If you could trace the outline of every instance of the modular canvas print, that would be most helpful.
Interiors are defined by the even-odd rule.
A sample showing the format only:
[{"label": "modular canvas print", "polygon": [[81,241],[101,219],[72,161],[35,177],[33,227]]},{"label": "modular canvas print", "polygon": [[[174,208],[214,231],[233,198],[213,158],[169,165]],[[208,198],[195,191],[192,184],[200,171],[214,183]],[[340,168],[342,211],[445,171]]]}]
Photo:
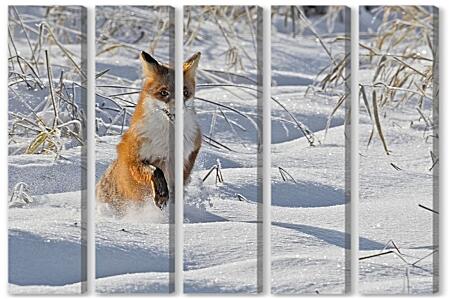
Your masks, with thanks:
[{"label": "modular canvas print", "polygon": [[[351,24],[352,9],[342,5],[275,5],[265,8],[254,5],[127,5],[106,4],[98,6],[22,5],[8,6],[7,35],[7,75],[8,185],[6,195],[8,234],[8,290],[13,295],[76,295],[88,291],[101,295],[233,294],[314,295],[391,295],[432,294],[440,292],[439,187],[439,8],[432,6],[360,6],[352,12],[359,14],[358,24]],[[360,27],[358,37],[351,33],[351,25]]]}]

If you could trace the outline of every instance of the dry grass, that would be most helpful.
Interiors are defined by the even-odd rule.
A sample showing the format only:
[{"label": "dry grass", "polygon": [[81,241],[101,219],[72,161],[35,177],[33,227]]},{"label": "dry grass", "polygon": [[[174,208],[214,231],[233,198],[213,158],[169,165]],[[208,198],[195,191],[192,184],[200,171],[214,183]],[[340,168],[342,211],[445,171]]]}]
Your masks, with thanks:
[{"label": "dry grass", "polygon": [[[255,20],[257,13],[258,7],[254,6],[187,6],[185,10],[184,35],[184,45],[188,46],[192,44],[196,41],[201,43],[209,37],[204,35],[202,29],[208,28],[212,26],[217,28],[226,43],[228,49],[223,52],[228,66],[236,71],[245,69],[243,60],[246,60],[256,67],[257,55],[257,30]],[[242,41],[250,39],[247,37],[250,37],[253,46],[251,52],[243,46]]]},{"label": "dry grass", "polygon": [[[10,99],[10,106],[22,106],[23,108],[16,112],[10,111],[9,140],[10,144],[16,144],[20,146],[14,153],[39,154],[53,154],[57,158],[65,146],[73,141],[80,145],[84,145],[86,116],[84,111],[85,99],[82,88],[86,76],[81,55],[81,44],[85,42],[85,34],[80,23],[81,11],[75,7],[64,7],[52,6],[39,9],[42,16],[20,7],[9,7],[8,43],[9,57],[9,80],[8,84]],[[78,47],[79,51],[73,51]]]},{"label": "dry grass", "polygon": [[[325,129],[325,136],[337,111],[346,103],[349,98],[350,87],[348,81],[350,74],[349,70],[350,62],[349,31],[340,34],[332,33],[335,28],[337,21],[345,23],[348,18],[346,15],[345,7],[341,6],[281,6],[272,8],[272,16],[279,15],[284,16],[284,27],[292,29],[291,33],[294,38],[314,38],[320,46],[320,50],[324,52],[328,58],[328,63],[317,72],[315,83],[311,85],[306,89],[305,96],[312,95],[326,98],[335,97],[338,99],[328,117]],[[311,146],[317,145],[322,142],[306,127],[306,132],[302,132]],[[321,32],[316,28],[318,24],[325,24],[326,32]]]},{"label": "dry grass", "polygon": [[[128,54],[137,57],[140,51],[145,50],[153,54],[158,46],[162,38],[173,34],[174,26],[173,20],[169,16],[171,8],[167,6],[101,6],[96,9],[96,21],[97,37],[96,41],[97,51],[96,56],[113,55],[122,50],[128,52]],[[141,43],[148,43],[148,48],[142,49],[137,45]]]},{"label": "dry grass", "polygon": [[384,6],[371,11],[381,19],[381,24],[373,35],[361,40],[360,45],[361,68],[365,69],[370,68],[374,69],[371,83],[360,84],[360,94],[368,114],[374,125],[368,143],[369,146],[375,131],[382,142],[386,155],[390,153],[381,120],[384,109],[400,107],[405,104],[413,103],[417,106],[418,120],[423,120],[426,125],[425,131],[432,132],[434,128],[433,119],[431,110],[424,112],[425,102],[433,103],[436,86],[433,86],[434,75],[433,71],[436,54],[436,48],[433,23],[433,11],[429,8],[418,6]]}]

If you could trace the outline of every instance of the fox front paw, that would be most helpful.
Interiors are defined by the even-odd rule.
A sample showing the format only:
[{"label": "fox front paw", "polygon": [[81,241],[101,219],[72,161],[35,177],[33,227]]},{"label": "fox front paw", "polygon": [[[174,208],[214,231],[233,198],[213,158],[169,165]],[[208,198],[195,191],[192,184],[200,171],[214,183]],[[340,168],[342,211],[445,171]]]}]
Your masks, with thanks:
[{"label": "fox front paw", "polygon": [[168,201],[169,201],[169,192],[164,174],[161,169],[157,168],[156,168],[153,174],[154,187],[155,191],[154,200],[155,205],[159,208],[162,209],[166,206]]}]

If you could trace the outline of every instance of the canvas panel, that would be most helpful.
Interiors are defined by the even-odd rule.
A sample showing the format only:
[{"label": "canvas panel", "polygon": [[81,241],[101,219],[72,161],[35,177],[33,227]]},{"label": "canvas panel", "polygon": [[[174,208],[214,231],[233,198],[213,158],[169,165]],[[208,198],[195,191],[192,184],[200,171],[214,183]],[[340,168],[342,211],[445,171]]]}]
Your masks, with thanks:
[{"label": "canvas panel", "polygon": [[[184,31],[183,42],[184,58],[188,59],[197,52],[201,53],[196,74],[195,98],[184,103],[184,147],[187,152],[185,166],[193,161],[193,170],[186,173],[184,199],[184,293],[256,293],[261,291],[262,267],[262,236],[261,161],[262,129],[261,123],[262,51],[262,9],[255,6],[185,6],[184,11]],[[199,133],[193,135],[201,140],[201,146],[191,146],[192,133],[196,126],[198,122]],[[184,75],[184,87],[192,86],[192,79]],[[189,157],[190,149],[199,149],[195,162],[193,156]]]},{"label": "canvas panel", "polygon": [[271,24],[271,62],[272,76],[271,99],[271,136],[272,140],[271,157],[271,292],[277,294],[342,294],[350,289],[350,156],[351,148],[350,137],[350,9],[344,6],[273,6]]},{"label": "canvas panel", "polygon": [[8,154],[8,246],[9,292],[13,294],[78,294],[85,291],[86,273],[86,107],[86,13],[86,8],[79,6],[9,6],[8,23]]},{"label": "canvas panel", "polygon": [[439,244],[438,240],[439,196],[438,186],[439,170],[439,125],[438,104],[439,100],[438,71],[438,9],[431,6],[360,6],[360,51],[359,82],[360,116],[359,124],[360,138],[360,185],[359,222],[360,241],[359,286],[363,294],[430,294],[438,291],[438,256]]},{"label": "canvas panel", "polygon": [[174,260],[173,189],[169,174],[173,173],[174,127],[170,116],[174,103],[173,95],[174,75],[168,68],[174,64],[174,8],[166,6],[97,6],[96,11],[96,189],[97,206],[95,218],[96,224],[95,238],[96,258],[96,291],[100,293],[168,293],[174,290]]}]

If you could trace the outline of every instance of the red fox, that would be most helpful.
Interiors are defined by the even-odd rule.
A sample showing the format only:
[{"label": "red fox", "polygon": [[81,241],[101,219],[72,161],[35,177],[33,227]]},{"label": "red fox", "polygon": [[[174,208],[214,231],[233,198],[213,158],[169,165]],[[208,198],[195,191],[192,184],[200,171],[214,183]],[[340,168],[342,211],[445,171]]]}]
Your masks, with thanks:
[{"label": "red fox", "polygon": [[[174,161],[173,154],[174,126],[175,90],[174,71],[172,67],[160,63],[150,55],[143,51],[140,55],[143,71],[144,80],[142,90],[128,129],[123,135],[120,142],[117,146],[117,158],[109,167],[96,185],[96,194],[97,200],[110,204],[118,213],[123,213],[128,203],[142,203],[149,199],[153,200],[154,204],[161,209],[166,205],[174,189]],[[188,104],[195,97],[196,79],[196,72],[201,54],[198,52],[184,62],[183,67],[183,75],[184,83],[183,94],[185,106],[184,117],[184,184],[188,182],[194,164],[201,146],[202,137],[195,110]]]}]

